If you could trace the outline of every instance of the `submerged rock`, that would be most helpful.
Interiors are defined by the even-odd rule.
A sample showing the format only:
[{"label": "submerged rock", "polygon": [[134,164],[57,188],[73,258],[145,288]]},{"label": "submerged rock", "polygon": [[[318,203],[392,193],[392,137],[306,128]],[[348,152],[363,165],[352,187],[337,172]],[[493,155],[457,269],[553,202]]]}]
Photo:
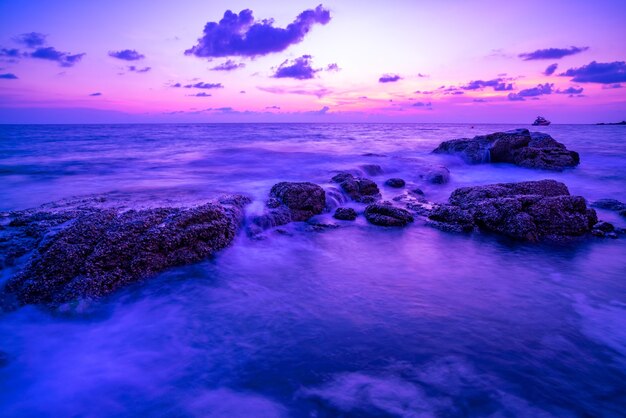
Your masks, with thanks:
[{"label": "submerged rock", "polygon": [[439,205],[433,209],[429,216],[432,225],[448,230],[469,231],[476,229],[481,229],[502,234],[520,240],[535,242],[545,239],[560,239],[585,235],[590,232],[597,219],[595,210],[587,208],[584,198],[570,195],[569,191],[564,184],[553,180],[544,180],[516,183],[509,183],[459,188],[452,193],[447,204]]},{"label": "submerged rock", "polygon": [[405,182],[403,179],[399,178],[391,178],[385,181],[385,185],[386,185],[393,188],[400,188],[404,187],[406,183]]},{"label": "submerged rock", "polygon": [[457,139],[443,142],[432,152],[436,153],[460,155],[466,162],[473,164],[486,163],[511,163],[523,167],[553,170],[562,170],[569,167],[576,167],[580,162],[578,153],[566,149],[564,145],[556,141],[549,135],[537,132],[530,133],[526,128],[504,132],[499,132],[488,135]]},{"label": "submerged rock", "polygon": [[619,201],[615,199],[600,199],[592,204],[592,206],[602,209],[618,212],[622,216],[626,216],[626,204]]},{"label": "submerged rock", "polygon": [[447,168],[443,166],[438,166],[440,167],[432,168],[425,176],[427,181],[433,184],[444,184],[448,182],[450,177],[450,172]]},{"label": "submerged rock", "polygon": [[292,221],[305,221],[314,216],[323,212],[326,204],[326,198],[324,189],[317,184],[306,182],[299,183],[293,182],[282,182],[273,186],[270,192],[270,196],[286,206],[290,212]]},{"label": "submerged rock", "polygon": [[352,208],[347,208],[339,207],[341,208],[337,208],[333,216],[335,219],[342,220],[352,221],[356,219],[357,215],[356,211]]},{"label": "submerged rock", "polygon": [[361,165],[360,167],[366,174],[371,176],[375,176],[383,174],[383,170],[381,166],[376,164],[364,164],[366,165]]},{"label": "submerged rock", "polygon": [[405,226],[414,221],[414,219],[410,212],[404,209],[395,207],[390,204],[372,204],[366,207],[364,214],[366,218],[370,223],[381,226]]},{"label": "submerged rock", "polygon": [[[5,287],[7,293],[14,296],[20,304],[42,303],[55,305],[85,298],[92,298],[107,295],[126,285],[156,274],[170,267],[196,262],[210,256],[229,245],[235,237],[243,217],[243,208],[250,200],[241,196],[234,196],[193,207],[162,207],[149,209],[120,211],[113,208],[84,208],[79,211],[58,212],[59,219],[70,218],[62,225],[53,220],[54,227],[42,233],[34,251],[23,269],[8,281]],[[13,227],[27,228],[32,225],[41,226],[40,219],[49,215],[36,212],[18,219]]]},{"label": "submerged rock", "polygon": [[341,173],[336,175],[332,179],[333,182],[338,183],[344,193],[345,193],[354,201],[362,203],[372,203],[380,199],[381,197],[380,191],[376,183],[369,179],[360,177],[356,177],[349,173]]}]

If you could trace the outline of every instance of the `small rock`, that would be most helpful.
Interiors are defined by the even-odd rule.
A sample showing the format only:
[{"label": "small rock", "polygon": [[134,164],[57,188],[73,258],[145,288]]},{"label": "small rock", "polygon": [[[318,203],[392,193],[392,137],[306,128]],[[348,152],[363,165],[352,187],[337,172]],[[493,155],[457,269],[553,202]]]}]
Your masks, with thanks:
[{"label": "small rock", "polygon": [[347,208],[339,207],[341,208],[337,208],[333,216],[335,219],[342,220],[352,221],[356,219],[357,215],[356,211],[352,208]]},{"label": "small rock", "polygon": [[385,186],[386,185],[393,188],[400,188],[404,187],[406,183],[405,182],[403,179],[399,178],[390,178],[385,182]]},{"label": "small rock", "polygon": [[383,174],[383,171],[380,165],[372,164],[364,164],[366,165],[361,165],[360,167],[366,174],[371,176],[375,176]]},{"label": "small rock", "polygon": [[430,170],[426,175],[426,180],[433,184],[444,184],[448,182],[450,177],[450,171],[445,167],[441,166]]},{"label": "small rock", "polygon": [[293,221],[304,221],[315,215],[322,213],[325,207],[326,202],[324,189],[315,184],[307,182],[298,183],[292,182],[282,182],[273,186],[270,192],[271,197],[279,201],[287,207],[291,213],[291,217]]},{"label": "small rock", "polygon": [[388,204],[372,204],[367,206],[364,213],[367,220],[374,225],[385,226],[394,226],[398,227],[405,226],[414,221],[414,219],[410,212],[404,209],[398,208]]},{"label": "small rock", "polygon": [[608,222],[604,221],[600,221],[594,225],[593,228],[604,232],[613,232],[615,229],[614,225]]}]

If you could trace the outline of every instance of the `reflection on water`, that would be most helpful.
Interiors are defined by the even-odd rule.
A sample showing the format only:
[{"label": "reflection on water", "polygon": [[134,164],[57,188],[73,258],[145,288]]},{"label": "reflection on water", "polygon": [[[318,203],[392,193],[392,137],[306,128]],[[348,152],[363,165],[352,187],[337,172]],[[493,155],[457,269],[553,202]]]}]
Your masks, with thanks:
[{"label": "reflection on water", "polygon": [[[168,271],[153,279],[83,308],[83,314],[53,314],[30,306],[0,317],[0,348],[6,360],[0,363],[0,408],[5,416],[222,416],[234,417],[429,416],[603,416],[620,417],[626,403],[626,245],[623,240],[599,240],[560,247],[514,244],[491,236],[447,234],[419,224],[396,231],[372,226],[360,221],[317,234],[291,224],[285,234],[271,233],[261,242],[241,235],[233,245],[212,260]],[[113,191],[178,194],[201,199],[220,191],[247,192],[261,200],[278,180],[308,180],[326,184],[333,170],[352,169],[367,163],[381,164],[386,174],[375,178],[381,184],[389,173],[423,187],[429,199],[444,200],[452,189],[461,185],[547,177],[546,173],[505,166],[465,166],[454,160],[428,154],[440,140],[511,128],[486,126],[408,125],[155,125],[107,127],[0,127],[0,200],[3,210],[22,208],[75,194]],[[594,199],[602,197],[625,198],[626,151],[620,127],[550,126],[549,133],[581,153],[582,165],[575,170],[548,175],[566,182],[572,191]],[[451,170],[451,185],[424,186],[418,170],[430,164],[446,164]],[[387,155],[366,158],[368,152]]]}]

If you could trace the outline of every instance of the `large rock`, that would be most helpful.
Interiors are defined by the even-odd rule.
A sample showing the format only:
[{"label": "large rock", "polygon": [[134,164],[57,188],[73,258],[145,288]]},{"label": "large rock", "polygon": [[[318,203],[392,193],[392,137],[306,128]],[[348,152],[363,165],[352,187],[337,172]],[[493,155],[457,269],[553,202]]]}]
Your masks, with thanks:
[{"label": "large rock", "polygon": [[163,207],[139,210],[119,210],[112,208],[84,208],[54,213],[40,212],[18,214],[6,229],[15,229],[10,241],[22,246],[25,231],[32,230],[35,237],[29,244],[34,249],[24,268],[7,282],[5,291],[16,298],[19,304],[42,303],[55,305],[85,298],[93,298],[109,294],[128,284],[139,281],[174,266],[196,262],[212,255],[230,244],[235,236],[243,218],[243,208],[250,200],[241,196],[233,196],[218,201],[214,201],[195,207]]},{"label": "large rock", "polygon": [[339,184],[343,192],[347,194],[352,200],[362,203],[372,203],[380,199],[381,197],[380,191],[376,183],[369,179],[360,177],[356,177],[349,173],[341,173],[336,175],[332,179],[332,181]]},{"label": "large rock", "polygon": [[390,204],[371,204],[366,207],[364,214],[366,218],[370,223],[381,226],[405,226],[414,221],[414,219],[410,212],[404,209],[395,207]]},{"label": "large rock", "polygon": [[511,163],[523,167],[553,170],[562,170],[569,167],[576,167],[579,163],[579,156],[576,152],[567,150],[565,146],[553,139],[550,135],[536,132],[531,133],[526,128],[503,132],[499,132],[488,135],[457,139],[443,142],[432,152],[436,153],[460,155],[466,162],[474,164],[485,163]]},{"label": "large rock", "polygon": [[525,241],[536,242],[545,238],[552,239],[559,239],[584,235],[590,232],[597,219],[595,211],[588,208],[583,197],[571,196],[565,184],[552,180],[535,181],[459,188],[452,193],[449,199],[449,204],[440,205],[434,208],[429,216],[432,224],[447,230],[457,230],[468,231],[477,228],[494,232]]},{"label": "large rock", "polygon": [[305,221],[314,216],[321,213],[324,209],[326,204],[325,192],[323,188],[313,183],[305,182],[300,183],[288,182],[282,182],[273,186],[270,192],[270,196],[276,199],[287,207],[291,214],[291,221]]}]

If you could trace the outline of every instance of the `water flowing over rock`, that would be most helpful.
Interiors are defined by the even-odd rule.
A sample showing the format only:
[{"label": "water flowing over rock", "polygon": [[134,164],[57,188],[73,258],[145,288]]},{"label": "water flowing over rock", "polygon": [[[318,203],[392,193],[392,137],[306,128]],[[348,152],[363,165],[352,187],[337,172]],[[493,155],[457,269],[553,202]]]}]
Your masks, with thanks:
[{"label": "water flowing over rock", "polygon": [[382,204],[372,204],[367,206],[364,213],[365,217],[370,223],[381,226],[393,226],[398,227],[405,226],[414,221],[414,219],[410,212],[404,209],[395,207],[390,204],[380,203]]},{"label": "water flowing over rock", "polygon": [[578,153],[570,150],[547,134],[536,132],[531,133],[525,128],[504,132],[499,132],[487,135],[452,140],[443,142],[433,151],[434,153],[459,155],[467,162],[472,164],[489,163],[510,163],[524,167],[559,171],[569,167],[576,167],[580,161]]},{"label": "water flowing over rock", "polygon": [[326,203],[326,196],[323,188],[313,183],[305,182],[300,183],[290,182],[282,182],[273,186],[270,192],[270,196],[276,199],[287,207],[290,211],[292,221],[303,221],[307,220],[313,216],[320,214],[324,210]]},{"label": "water flowing over rock", "polygon": [[14,296],[20,304],[40,303],[56,305],[85,298],[92,298],[107,295],[128,284],[136,282],[158,273],[170,267],[197,262],[210,256],[229,245],[235,237],[243,218],[243,208],[250,200],[242,196],[230,196],[193,207],[160,207],[148,209],[121,211],[113,208],[84,207],[55,213],[45,212],[27,212],[17,214],[7,229],[13,229],[11,241],[24,246],[23,235],[31,235],[32,240],[26,244],[33,251],[24,268],[8,281],[4,291]]},{"label": "water flowing over rock", "polygon": [[579,196],[571,196],[567,187],[562,183],[552,180],[542,180],[525,182],[496,184],[456,189],[451,195],[448,203],[434,207],[429,216],[431,224],[446,230],[461,231],[470,231],[476,229],[481,229],[502,234],[523,241],[535,242],[545,239],[560,239],[581,236],[591,232],[593,225],[597,223],[596,211],[587,207],[585,199]]},{"label": "water flowing over rock", "polygon": [[360,177],[356,177],[349,173],[341,173],[336,175],[332,179],[333,182],[338,183],[344,193],[345,193],[354,201],[362,203],[372,203],[381,199],[380,191],[376,183],[369,179]]}]

